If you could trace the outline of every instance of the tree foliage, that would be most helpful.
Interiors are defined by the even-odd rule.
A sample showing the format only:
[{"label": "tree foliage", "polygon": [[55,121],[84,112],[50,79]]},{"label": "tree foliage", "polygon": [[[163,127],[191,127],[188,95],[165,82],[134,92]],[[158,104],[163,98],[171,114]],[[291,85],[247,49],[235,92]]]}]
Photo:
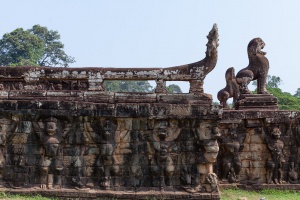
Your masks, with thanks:
[{"label": "tree foliage", "polygon": [[278,98],[279,109],[284,110],[300,110],[300,98],[298,98],[294,96],[287,92],[281,92],[283,91],[279,88],[269,88],[268,91],[272,94]]},{"label": "tree foliage", "polygon": [[178,85],[174,84],[169,84],[171,85],[167,86],[167,89],[168,93],[182,93],[182,91],[180,87]]},{"label": "tree foliage", "polygon": [[300,98],[300,88],[298,88],[296,92],[293,96],[296,97]]},{"label": "tree foliage", "polygon": [[0,41],[0,66],[11,65],[37,65],[38,59],[42,56],[43,50],[43,42],[36,36],[31,34],[27,31],[22,29],[23,28],[18,28],[12,32],[4,34],[2,39]]},{"label": "tree foliage", "polygon": [[60,41],[60,36],[57,31],[49,30],[45,27],[38,25],[34,25],[31,29],[27,30],[21,29],[23,28],[18,28],[10,33],[6,33],[0,41],[0,66],[20,66],[24,65],[39,66],[62,66],[67,67],[71,63],[75,62],[74,58],[67,55],[63,50],[64,46]]},{"label": "tree foliage", "polygon": [[[267,89],[270,88],[278,88],[283,82],[280,77],[275,76],[267,75],[267,81],[266,85]],[[256,80],[252,82],[252,86],[253,85],[257,86],[257,82]]]},{"label": "tree foliage", "polygon": [[[268,75],[267,80],[267,85],[266,83],[267,89],[268,91],[276,97],[278,98],[278,101],[279,109],[284,110],[300,110],[300,98],[297,98],[297,93],[299,96],[300,92],[300,87],[297,91],[295,95],[291,95],[291,94],[287,92],[283,92],[279,87],[282,83],[283,82],[280,78],[280,77]],[[255,83],[252,84],[255,85]]]},{"label": "tree foliage", "polygon": [[153,90],[153,88],[148,81],[141,81],[125,80],[114,80],[112,81],[105,81],[106,90],[108,91],[115,92],[152,92]]},{"label": "tree foliage", "polygon": [[[115,80],[111,81],[105,81],[105,86],[107,91],[116,92],[154,92],[154,89],[148,81],[142,81],[124,80]],[[172,84],[168,86],[167,87],[167,91],[170,93],[182,93],[182,92],[181,88],[177,85],[176,84]]]}]

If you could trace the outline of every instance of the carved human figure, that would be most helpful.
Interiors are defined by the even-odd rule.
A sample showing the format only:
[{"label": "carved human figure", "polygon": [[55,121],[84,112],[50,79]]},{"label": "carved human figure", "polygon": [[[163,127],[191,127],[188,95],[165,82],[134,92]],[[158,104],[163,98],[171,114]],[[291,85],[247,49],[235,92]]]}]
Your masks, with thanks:
[{"label": "carved human figure", "polygon": [[166,84],[166,82],[162,79],[156,79],[156,84],[155,93],[167,93]]},{"label": "carved human figure", "polygon": [[[178,126],[177,120],[170,120],[169,123],[165,120],[160,120],[158,126],[155,131],[154,129],[154,134],[150,135],[149,134],[145,135],[148,141],[149,141],[148,148],[149,157],[148,158],[151,166],[151,170],[153,181],[153,186],[159,186],[162,190],[166,184],[166,186],[172,186],[172,178],[175,172],[175,168],[178,152],[178,147],[175,140],[177,139],[179,135],[181,130]],[[159,177],[160,180],[157,182],[154,177]]]},{"label": "carved human figure", "polygon": [[217,139],[221,136],[218,126],[214,125],[211,121],[207,120],[209,121],[204,121],[200,122],[199,126],[196,130],[196,136],[201,147],[203,148],[204,152],[203,154],[204,160],[200,161],[197,165],[197,169],[199,177],[198,181],[197,182],[197,186],[195,187],[193,192],[198,192],[202,190],[202,183],[205,188],[205,182],[206,183],[211,187],[206,187],[206,191],[211,191],[215,190],[216,185],[217,181],[216,176],[213,171],[213,163],[216,162],[217,156],[219,151],[219,147]]},{"label": "carved human figure", "polygon": [[114,137],[116,145],[115,148],[115,153],[117,156],[118,160],[120,164],[124,164],[126,157],[128,157],[132,152],[130,144],[131,142],[132,123],[132,119],[128,118],[128,119],[123,118],[119,118],[118,120],[117,118],[117,129],[116,129]]},{"label": "carved human figure", "polygon": [[236,76],[237,82],[241,87],[241,93],[244,94],[250,94],[251,92],[248,88],[248,83],[249,85],[250,81],[257,80],[257,93],[260,94],[269,94],[267,90],[266,89],[266,81],[268,73],[269,67],[269,62],[265,55],[267,53],[262,51],[265,45],[264,41],[260,38],[253,38],[249,43],[247,49],[249,61],[249,65],[245,68],[239,71]]},{"label": "carved human figure", "polygon": [[267,181],[270,185],[270,183],[281,184],[282,182],[283,170],[282,172],[283,165],[285,161],[283,153],[284,144],[282,140],[280,140],[281,130],[277,127],[273,127],[270,137],[266,137],[266,143],[271,154],[271,158],[267,162]]},{"label": "carved human figure", "polygon": [[36,87],[37,90],[42,90],[43,88],[42,84],[39,83]]},{"label": "carved human figure", "polygon": [[57,90],[62,90],[62,84],[57,84]]},{"label": "carved human figure", "polygon": [[89,118],[80,116],[80,117],[73,118],[72,123],[72,127],[70,130],[70,134],[69,132],[68,137],[65,141],[65,143],[70,144],[76,144],[76,146],[71,146],[70,151],[71,153],[72,151],[70,162],[69,170],[72,182],[72,183],[75,187],[75,189],[80,190],[87,190],[90,188],[86,188],[86,184],[83,180],[84,175],[86,174],[85,161],[83,154],[91,141],[85,140],[83,141],[85,135],[87,130],[85,128],[85,122],[89,120]]},{"label": "carved human figure", "polygon": [[62,130],[61,123],[59,120],[53,117],[49,117],[43,121],[34,121],[33,124],[34,129],[42,144],[44,152],[43,152],[41,161],[40,166],[41,177],[40,178],[41,184],[41,188],[46,189],[44,188],[52,189],[53,187],[57,188],[61,188],[61,175],[63,168],[63,164],[61,152],[61,143],[66,136],[70,130],[70,124],[66,124],[64,130]]},{"label": "carved human figure", "polygon": [[50,83],[49,91],[50,90],[55,90],[53,83]]},{"label": "carved human figure", "polygon": [[32,125],[31,121],[19,121],[16,126],[12,133],[10,143],[10,156],[11,168],[12,172],[9,183],[12,188],[17,188],[24,187],[28,182],[28,167],[26,167],[27,159],[25,155],[26,153],[26,145],[28,142],[28,137],[29,135],[32,131]]},{"label": "carved human figure", "polygon": [[244,145],[243,142],[245,138],[245,134],[242,132],[238,132],[238,124],[231,124],[229,130],[229,135],[226,137],[221,137],[220,140],[221,141],[223,145],[222,146],[223,148],[221,160],[222,160],[222,181],[228,181],[229,183],[238,182],[239,178],[239,174],[241,169],[242,164],[239,152],[243,149]]},{"label": "carved human figure", "polygon": [[[142,185],[143,181],[144,171],[143,167],[147,162],[147,158],[145,155],[146,146],[144,136],[143,138],[143,133],[146,131],[147,127],[147,120],[137,119],[139,120],[136,119],[134,126],[133,124],[133,129],[131,137],[132,139],[131,147],[132,153],[130,157],[129,166],[129,170],[130,180],[128,184],[136,190]],[[137,126],[137,122],[138,120],[138,124]]]},{"label": "carved human figure", "polygon": [[[111,176],[114,175],[118,175],[119,171],[119,164],[115,154],[114,153],[114,149],[113,145],[111,141],[112,134],[111,123],[110,121],[106,121],[103,128],[104,131],[102,135],[102,141],[100,145],[100,157],[101,161],[100,170],[102,173],[102,177],[103,175],[100,185],[105,189],[110,189],[111,185]],[[119,180],[117,177],[114,181],[114,186],[116,187],[120,185]]]},{"label": "carved human figure", "polygon": [[16,127],[19,121],[19,117],[17,116],[13,116],[12,119],[11,119],[4,117],[0,119],[0,124],[1,128],[0,135],[0,176],[2,179],[3,172],[5,169],[7,149],[7,144],[10,143],[11,140]]},{"label": "carved human figure", "polygon": [[[98,143],[100,151],[99,158],[97,162],[98,172],[99,172],[101,177],[100,180],[100,187],[106,190],[111,189],[112,185],[116,187],[120,186],[120,182],[118,176],[120,171],[119,167],[119,163],[116,156],[115,152],[114,144],[112,143],[113,133],[113,125],[111,121],[110,120],[106,120],[105,120],[102,125],[101,123],[102,129],[99,133],[95,133],[95,132],[90,122],[86,121],[84,127],[85,125],[86,134],[85,136],[86,140],[90,141],[91,140]],[[113,181],[112,177],[115,177]]]},{"label": "carved human figure", "polygon": [[18,84],[18,90],[23,90],[24,88],[23,84],[20,82]]},{"label": "carved human figure", "polygon": [[3,84],[0,84],[0,91],[3,91],[5,88]]}]

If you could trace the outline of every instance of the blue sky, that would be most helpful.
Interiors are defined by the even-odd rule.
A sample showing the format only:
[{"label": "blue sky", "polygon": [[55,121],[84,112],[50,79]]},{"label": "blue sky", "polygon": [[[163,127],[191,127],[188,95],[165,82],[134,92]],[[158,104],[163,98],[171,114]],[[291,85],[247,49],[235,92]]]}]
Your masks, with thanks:
[{"label": "blue sky", "polygon": [[[17,28],[30,29],[35,23],[59,32],[67,54],[75,57],[76,62],[70,67],[167,67],[190,63],[203,59],[205,55],[207,36],[214,22],[218,24],[220,41],[218,62],[216,68],[206,76],[204,87],[205,92],[212,94],[215,102],[217,92],[225,86],[225,72],[228,67],[235,67],[236,72],[248,65],[248,60],[246,48],[250,40],[256,37],[261,37],[266,43],[265,51],[270,62],[269,74],[280,76],[284,83],[281,87],[284,91],[294,94],[300,86],[299,71],[300,63],[300,0],[253,0],[249,1],[231,0],[212,0],[208,1],[200,0],[70,0],[28,0],[24,1],[14,0],[0,0],[2,9],[0,13],[1,24],[0,29],[0,36]],[[188,91],[188,83],[180,84],[184,91]]]}]

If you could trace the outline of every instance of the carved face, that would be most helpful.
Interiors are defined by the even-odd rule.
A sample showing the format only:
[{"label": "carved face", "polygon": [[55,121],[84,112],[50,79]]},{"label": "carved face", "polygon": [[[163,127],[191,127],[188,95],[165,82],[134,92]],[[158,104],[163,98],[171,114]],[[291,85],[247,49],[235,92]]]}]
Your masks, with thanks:
[{"label": "carved face", "polygon": [[280,138],[281,132],[279,128],[275,127],[275,129],[274,127],[272,133],[273,137],[277,139]]},{"label": "carved face", "polygon": [[225,74],[225,79],[227,80],[231,80],[236,78],[235,75],[235,69],[233,67],[229,67],[231,68],[228,68]]},{"label": "carved face", "polygon": [[263,52],[262,49],[263,49],[265,45],[264,41],[260,38],[255,38],[251,40],[248,45],[248,55],[251,56],[255,56],[257,54],[265,55],[266,53],[267,52]]},{"label": "carved face", "polygon": [[38,84],[37,87],[38,90],[42,90],[42,88],[43,88],[41,84]]},{"label": "carved face", "polygon": [[2,84],[0,84],[0,91],[3,90],[4,90],[4,85]]},{"label": "carved face", "polygon": [[62,90],[62,85],[61,84],[57,84],[57,90]]},{"label": "carved face", "polygon": [[221,135],[221,134],[218,127],[213,127],[213,133],[215,138],[222,136]]},{"label": "carved face", "polygon": [[18,86],[19,90],[22,90],[24,87],[22,83],[19,83]]},{"label": "carved face", "polygon": [[162,139],[162,141],[166,139],[167,135],[167,130],[163,128],[159,128],[158,131],[159,131],[158,135],[160,139],[161,141]]},{"label": "carved face", "polygon": [[55,134],[57,129],[57,127],[56,122],[47,122],[46,127],[46,131],[50,136]]}]

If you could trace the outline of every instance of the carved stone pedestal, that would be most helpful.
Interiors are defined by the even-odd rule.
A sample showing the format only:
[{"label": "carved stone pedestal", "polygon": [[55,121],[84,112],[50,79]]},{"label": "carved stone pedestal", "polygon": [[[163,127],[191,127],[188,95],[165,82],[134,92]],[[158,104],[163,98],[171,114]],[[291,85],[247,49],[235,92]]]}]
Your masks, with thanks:
[{"label": "carved stone pedestal", "polygon": [[235,109],[238,110],[251,110],[255,109],[262,110],[278,110],[278,101],[276,97],[270,94],[242,94],[239,99],[235,104]]}]

